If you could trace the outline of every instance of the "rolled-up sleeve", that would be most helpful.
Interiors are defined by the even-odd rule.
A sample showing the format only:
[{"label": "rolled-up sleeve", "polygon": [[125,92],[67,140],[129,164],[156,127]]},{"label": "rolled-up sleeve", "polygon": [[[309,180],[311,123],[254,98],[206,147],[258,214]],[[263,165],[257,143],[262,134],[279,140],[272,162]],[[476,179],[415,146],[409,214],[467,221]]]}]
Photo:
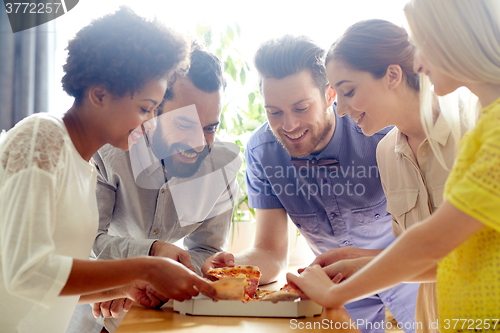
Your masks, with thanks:
[{"label": "rolled-up sleeve", "polygon": [[192,263],[197,273],[201,274],[201,267],[208,258],[218,252],[226,250],[228,243],[230,228],[234,211],[235,201],[237,197],[238,189],[237,176],[230,180],[225,192],[220,196],[216,205],[227,207],[226,201],[230,200],[232,209],[226,211],[216,216],[210,218],[202,222],[198,228],[184,238],[184,245],[191,257]]},{"label": "rolled-up sleeve", "polygon": [[245,150],[245,158],[247,167],[245,176],[247,191],[249,202],[249,206],[253,208],[268,209],[275,209],[284,208],[274,191],[266,175],[265,169],[254,155],[254,150],[248,146]]},{"label": "rolled-up sleeve", "polygon": [[225,250],[227,247],[230,228],[233,211],[231,210],[204,221],[196,230],[184,238],[184,245],[191,257],[192,264],[195,267],[196,273],[201,275],[201,267],[208,258],[218,252]]},{"label": "rolled-up sleeve", "polygon": [[[97,235],[92,250],[92,256],[98,259],[106,260],[113,259],[121,259],[125,258],[149,255],[152,244],[157,240],[153,239],[144,239],[128,237],[112,236],[107,233],[110,226],[115,208],[117,185],[109,181],[105,164],[98,152],[93,157],[95,165],[98,170],[96,194],[99,212],[99,225]],[[136,222],[130,221],[131,225]]]}]

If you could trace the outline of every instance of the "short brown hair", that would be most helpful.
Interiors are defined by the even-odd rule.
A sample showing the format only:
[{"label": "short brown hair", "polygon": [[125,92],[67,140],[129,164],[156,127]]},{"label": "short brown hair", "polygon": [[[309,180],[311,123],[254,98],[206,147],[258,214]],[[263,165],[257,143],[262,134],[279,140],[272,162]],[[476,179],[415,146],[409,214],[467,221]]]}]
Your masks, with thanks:
[{"label": "short brown hair", "polygon": [[188,68],[183,68],[179,70],[169,79],[167,89],[163,100],[173,100],[175,97],[173,89],[175,82],[179,76],[187,77],[192,82],[195,87],[204,92],[211,93],[218,91],[222,89],[225,90],[227,83],[223,75],[224,74],[222,62],[220,60],[216,55],[208,51],[201,42],[197,40],[193,40],[191,46],[190,63]]},{"label": "short brown hair", "polygon": [[281,79],[287,76],[296,74],[306,69],[311,73],[314,83],[322,93],[326,90],[328,82],[324,64],[324,57],[325,51],[321,48],[309,38],[305,36],[301,36],[295,37],[288,34],[283,37],[266,41],[259,48],[255,56],[254,62],[261,79],[259,83],[260,88],[262,89],[262,78],[272,78]]},{"label": "short brown hair", "polygon": [[387,70],[390,65],[399,65],[402,69],[404,77],[409,87],[416,91],[420,91],[420,82],[419,75],[413,72],[413,64],[415,51],[415,47],[410,43],[406,32],[403,28],[384,20],[374,19],[372,20],[360,21],[349,27],[344,33],[331,47],[325,59],[325,64],[332,60],[340,61],[352,69],[371,73],[375,79],[381,78],[386,74]]}]

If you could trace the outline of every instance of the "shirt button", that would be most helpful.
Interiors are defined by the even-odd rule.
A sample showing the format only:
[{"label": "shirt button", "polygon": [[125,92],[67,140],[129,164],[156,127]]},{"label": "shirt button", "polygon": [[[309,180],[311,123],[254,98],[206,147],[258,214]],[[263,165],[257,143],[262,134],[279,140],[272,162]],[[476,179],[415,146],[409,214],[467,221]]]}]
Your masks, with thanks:
[{"label": "shirt button", "polygon": [[161,193],[164,193],[165,191],[166,190],[162,188],[161,191]]},{"label": "shirt button", "polygon": [[379,219],[380,217],[379,213],[378,215],[377,213],[375,216],[376,219]]},{"label": "shirt button", "polygon": [[300,230],[301,226],[300,224],[296,224],[297,228],[299,228]]},{"label": "shirt button", "polygon": [[333,220],[336,216],[336,214],[335,213],[331,213],[331,215],[330,215]]},{"label": "shirt button", "polygon": [[158,234],[158,230],[156,229],[152,232],[156,235]]},{"label": "shirt button", "polygon": [[427,155],[426,151],[422,151],[421,155],[425,157]]},{"label": "shirt button", "polygon": [[349,244],[349,240],[348,242],[347,240],[342,243],[345,245]]},{"label": "shirt button", "polygon": [[386,299],[388,303],[389,302],[392,302],[392,298],[390,297]]}]

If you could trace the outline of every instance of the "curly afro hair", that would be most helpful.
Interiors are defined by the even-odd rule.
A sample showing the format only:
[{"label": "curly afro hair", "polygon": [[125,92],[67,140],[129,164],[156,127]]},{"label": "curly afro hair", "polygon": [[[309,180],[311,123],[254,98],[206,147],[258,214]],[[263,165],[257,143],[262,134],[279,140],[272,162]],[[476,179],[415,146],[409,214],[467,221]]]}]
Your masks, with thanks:
[{"label": "curly afro hair", "polygon": [[68,52],[67,62],[63,67],[65,74],[62,80],[63,89],[78,102],[82,100],[85,90],[93,86],[100,86],[119,98],[140,91],[148,81],[166,78],[180,67],[186,67],[189,63],[190,44],[185,37],[172,31],[156,20],[149,21],[139,16],[127,7],[121,7],[118,11],[95,20],[87,26],[81,29],[69,43],[67,48]]}]

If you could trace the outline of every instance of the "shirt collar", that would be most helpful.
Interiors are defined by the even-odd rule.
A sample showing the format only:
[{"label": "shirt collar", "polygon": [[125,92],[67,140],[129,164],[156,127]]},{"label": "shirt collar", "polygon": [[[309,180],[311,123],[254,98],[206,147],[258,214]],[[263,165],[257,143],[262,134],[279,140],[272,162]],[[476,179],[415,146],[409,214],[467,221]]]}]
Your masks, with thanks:
[{"label": "shirt collar", "polygon": [[411,155],[412,153],[407,140],[407,136],[404,134],[396,127],[395,129],[396,131],[396,136],[395,153],[400,154],[402,154]]},{"label": "shirt collar", "polygon": [[433,127],[429,136],[430,138],[431,139],[436,141],[443,146],[445,146],[451,133],[451,128],[446,120],[442,114],[440,113]]},{"label": "shirt collar", "polygon": [[[430,132],[429,138],[439,143],[440,145],[445,146],[447,143],[451,133],[451,129],[444,116],[440,113],[433,127]],[[407,136],[400,131],[400,130],[396,128],[397,133],[396,138],[395,152],[401,154],[405,153],[410,154],[412,149],[408,146]]]}]

